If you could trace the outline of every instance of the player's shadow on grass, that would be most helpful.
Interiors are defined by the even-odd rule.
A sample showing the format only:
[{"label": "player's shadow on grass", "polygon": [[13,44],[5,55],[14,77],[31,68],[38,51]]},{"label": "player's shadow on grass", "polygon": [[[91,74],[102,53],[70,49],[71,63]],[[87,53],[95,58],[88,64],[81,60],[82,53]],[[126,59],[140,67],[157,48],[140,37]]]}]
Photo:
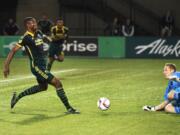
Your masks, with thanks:
[{"label": "player's shadow on grass", "polygon": [[28,115],[32,116],[32,117],[25,119],[21,121],[13,122],[15,124],[23,125],[27,125],[39,122],[50,120],[59,118],[67,116],[69,114],[64,114],[66,113],[62,114],[53,116],[48,116],[45,114],[38,114],[30,113],[16,112],[18,113],[14,112],[10,112],[13,114],[18,115],[16,114],[24,115]]}]

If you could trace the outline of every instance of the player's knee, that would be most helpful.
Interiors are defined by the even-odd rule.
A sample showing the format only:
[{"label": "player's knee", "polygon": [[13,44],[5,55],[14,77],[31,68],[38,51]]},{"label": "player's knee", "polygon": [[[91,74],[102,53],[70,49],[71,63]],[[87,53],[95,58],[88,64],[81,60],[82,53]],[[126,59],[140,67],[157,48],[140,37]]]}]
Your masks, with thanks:
[{"label": "player's knee", "polygon": [[168,104],[167,106],[166,104],[165,111],[166,112],[175,113],[175,110],[173,105],[172,104]]},{"label": "player's knee", "polygon": [[58,59],[58,62],[63,62],[65,60],[63,59]]},{"label": "player's knee", "polygon": [[53,78],[52,83],[54,86],[54,87],[58,88],[63,87],[61,81],[59,79],[55,78]]},{"label": "player's knee", "polygon": [[57,59],[59,62],[63,62],[64,61],[64,57],[60,57]]},{"label": "player's knee", "polygon": [[42,84],[40,85],[39,86],[41,91],[43,91],[47,90],[48,86],[48,84]]},{"label": "player's knee", "polygon": [[63,87],[61,82],[58,78],[57,81],[56,88],[58,88]]},{"label": "player's knee", "polygon": [[54,62],[54,58],[53,57],[49,57],[49,63],[53,63]]}]

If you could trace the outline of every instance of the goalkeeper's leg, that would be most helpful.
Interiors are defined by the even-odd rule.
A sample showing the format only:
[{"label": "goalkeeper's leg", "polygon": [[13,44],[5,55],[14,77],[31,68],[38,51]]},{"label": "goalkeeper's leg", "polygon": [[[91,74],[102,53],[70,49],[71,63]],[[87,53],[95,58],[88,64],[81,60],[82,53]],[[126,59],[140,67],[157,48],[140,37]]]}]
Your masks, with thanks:
[{"label": "goalkeeper's leg", "polygon": [[165,108],[165,112],[172,113],[180,113],[180,107],[174,107],[170,102]]},{"label": "goalkeeper's leg", "polygon": [[[165,108],[165,111],[171,113],[175,113],[180,114],[180,100],[179,99],[177,100],[176,99],[172,100]],[[175,91],[175,96],[176,96],[177,91],[176,93]],[[175,98],[176,98],[177,97],[175,97]]]}]

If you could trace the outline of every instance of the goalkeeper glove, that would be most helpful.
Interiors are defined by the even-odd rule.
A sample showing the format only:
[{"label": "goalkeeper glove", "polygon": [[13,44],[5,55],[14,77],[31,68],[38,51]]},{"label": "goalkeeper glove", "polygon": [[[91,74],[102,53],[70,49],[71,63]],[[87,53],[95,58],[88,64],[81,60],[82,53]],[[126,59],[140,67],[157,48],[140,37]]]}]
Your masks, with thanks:
[{"label": "goalkeeper glove", "polygon": [[156,111],[154,106],[150,106],[146,105],[144,107],[143,105],[143,110],[146,111]]}]

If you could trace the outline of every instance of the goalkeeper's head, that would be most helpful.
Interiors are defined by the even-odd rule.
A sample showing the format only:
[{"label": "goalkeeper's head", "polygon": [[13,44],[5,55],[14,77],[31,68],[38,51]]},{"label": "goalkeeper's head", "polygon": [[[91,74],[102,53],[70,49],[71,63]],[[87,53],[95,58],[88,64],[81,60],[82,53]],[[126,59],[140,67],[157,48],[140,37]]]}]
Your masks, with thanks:
[{"label": "goalkeeper's head", "polygon": [[172,76],[172,73],[176,72],[176,65],[172,63],[166,63],[164,67],[163,74],[164,74],[166,78],[170,76],[171,74]]}]

